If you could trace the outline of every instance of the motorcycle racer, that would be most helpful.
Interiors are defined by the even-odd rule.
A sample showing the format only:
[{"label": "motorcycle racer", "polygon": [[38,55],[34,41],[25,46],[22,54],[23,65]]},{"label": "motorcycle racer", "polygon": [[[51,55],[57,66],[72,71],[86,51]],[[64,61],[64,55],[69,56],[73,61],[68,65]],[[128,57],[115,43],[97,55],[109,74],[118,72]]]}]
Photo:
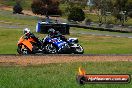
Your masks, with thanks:
[{"label": "motorcycle racer", "polygon": [[67,42],[68,42],[65,36],[64,36],[58,31],[56,31],[52,28],[51,27],[48,31],[49,34],[48,35],[49,37],[54,38],[59,38],[64,41]]},{"label": "motorcycle racer", "polygon": [[29,28],[25,28],[23,31],[24,35],[25,35],[25,39],[33,38],[34,41],[36,41],[36,43],[39,49],[41,48],[42,44],[40,40],[32,33],[31,33]]}]

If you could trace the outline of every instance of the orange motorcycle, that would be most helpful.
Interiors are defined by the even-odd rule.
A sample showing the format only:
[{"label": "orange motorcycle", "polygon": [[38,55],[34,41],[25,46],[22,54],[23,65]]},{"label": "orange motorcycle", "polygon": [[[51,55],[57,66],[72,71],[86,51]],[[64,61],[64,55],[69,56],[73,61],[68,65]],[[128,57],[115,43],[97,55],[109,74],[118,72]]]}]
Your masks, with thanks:
[{"label": "orange motorcycle", "polygon": [[35,44],[38,43],[32,38],[27,38],[29,39],[25,38],[25,35],[24,35],[22,36],[21,36],[17,44],[18,48],[17,47],[17,52],[20,54],[26,54],[24,55],[30,54],[34,54],[40,52],[42,52],[42,50],[38,48],[39,47]]}]

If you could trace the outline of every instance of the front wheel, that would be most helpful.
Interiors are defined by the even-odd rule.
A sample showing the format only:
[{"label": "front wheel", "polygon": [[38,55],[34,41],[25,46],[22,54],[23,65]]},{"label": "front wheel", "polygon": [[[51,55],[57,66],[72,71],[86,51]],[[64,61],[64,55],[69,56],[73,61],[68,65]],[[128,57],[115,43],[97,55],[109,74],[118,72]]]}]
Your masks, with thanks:
[{"label": "front wheel", "polygon": [[74,54],[83,54],[84,52],[84,50],[82,46],[78,44],[75,44],[76,47],[74,47],[74,51],[75,49]]},{"label": "front wheel", "polygon": [[19,54],[26,55],[30,54],[29,49],[24,45],[18,45],[17,51]]}]

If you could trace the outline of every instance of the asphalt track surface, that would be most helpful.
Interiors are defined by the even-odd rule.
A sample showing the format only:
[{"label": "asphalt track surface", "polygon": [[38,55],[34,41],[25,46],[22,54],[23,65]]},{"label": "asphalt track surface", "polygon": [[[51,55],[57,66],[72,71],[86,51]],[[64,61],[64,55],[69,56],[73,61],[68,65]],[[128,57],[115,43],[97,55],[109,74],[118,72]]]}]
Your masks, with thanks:
[{"label": "asphalt track surface", "polygon": [[[123,34],[115,34],[105,33],[101,34],[103,33],[90,32],[77,32],[76,33],[83,34],[87,35],[100,36],[104,36],[108,37],[108,36],[112,37],[125,38],[132,38],[132,33],[131,35],[125,34],[121,33]],[[75,34],[75,33],[76,32],[71,32],[71,33]]]},{"label": "asphalt track surface", "polygon": [[23,66],[38,65],[45,64],[58,63],[62,64],[60,63],[65,63],[80,62],[98,62],[113,61],[130,61],[128,62],[132,61],[132,55],[25,55],[27,56],[21,55],[0,55],[0,66]]}]

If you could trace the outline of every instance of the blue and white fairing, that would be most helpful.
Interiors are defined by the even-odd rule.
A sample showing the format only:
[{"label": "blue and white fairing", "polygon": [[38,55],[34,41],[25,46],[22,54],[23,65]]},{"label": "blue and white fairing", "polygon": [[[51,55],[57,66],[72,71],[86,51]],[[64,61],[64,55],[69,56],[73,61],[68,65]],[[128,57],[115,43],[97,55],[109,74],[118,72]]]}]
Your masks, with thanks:
[{"label": "blue and white fairing", "polygon": [[67,45],[67,43],[57,38],[47,38],[46,41],[47,42],[51,43],[58,47],[59,49],[65,47],[63,46]]},{"label": "blue and white fairing", "polygon": [[78,43],[78,39],[76,38],[69,38],[68,41],[70,43]]}]

